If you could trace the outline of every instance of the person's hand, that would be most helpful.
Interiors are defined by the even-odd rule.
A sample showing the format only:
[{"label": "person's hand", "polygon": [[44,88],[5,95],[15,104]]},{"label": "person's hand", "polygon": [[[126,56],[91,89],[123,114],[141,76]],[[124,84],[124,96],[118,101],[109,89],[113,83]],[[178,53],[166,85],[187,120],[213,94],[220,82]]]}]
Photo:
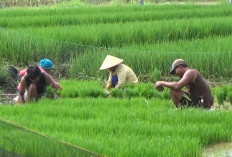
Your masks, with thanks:
[{"label": "person's hand", "polygon": [[105,91],[106,93],[106,97],[109,98],[111,97],[110,92],[110,91],[106,89]]},{"label": "person's hand", "polygon": [[163,91],[164,89],[163,84],[162,86],[162,81],[157,81],[156,84],[156,89],[159,91]]},{"label": "person's hand", "polygon": [[58,90],[62,91],[64,89],[58,84],[56,84],[58,88]]}]

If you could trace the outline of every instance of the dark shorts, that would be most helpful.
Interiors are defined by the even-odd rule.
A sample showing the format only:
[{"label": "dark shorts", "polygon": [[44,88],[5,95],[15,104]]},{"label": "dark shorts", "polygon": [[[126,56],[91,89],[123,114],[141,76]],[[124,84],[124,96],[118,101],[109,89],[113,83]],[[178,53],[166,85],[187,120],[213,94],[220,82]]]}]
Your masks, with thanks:
[{"label": "dark shorts", "polygon": [[184,91],[185,95],[185,96],[182,97],[180,103],[180,107],[197,107],[208,108],[208,109],[212,107],[211,106],[207,107],[205,107],[203,103],[202,104],[203,100],[200,99],[202,98],[196,99],[197,100],[193,102],[190,97],[189,93],[185,92]]},{"label": "dark shorts", "polygon": [[194,102],[191,100],[190,95],[189,93],[185,92],[184,93],[184,94],[181,99],[180,103],[180,107],[203,107],[201,104],[200,99]]},{"label": "dark shorts", "polygon": [[183,92],[189,97],[189,99],[183,96],[182,97],[180,101],[180,107],[183,107],[194,106],[192,101],[191,100],[191,99],[188,93],[187,92]]}]

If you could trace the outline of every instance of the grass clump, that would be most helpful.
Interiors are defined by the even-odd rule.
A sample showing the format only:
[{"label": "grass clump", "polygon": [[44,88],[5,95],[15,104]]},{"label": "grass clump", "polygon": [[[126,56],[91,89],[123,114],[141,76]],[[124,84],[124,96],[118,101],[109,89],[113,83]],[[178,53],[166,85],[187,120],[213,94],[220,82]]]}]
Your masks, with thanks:
[{"label": "grass clump", "polygon": [[12,87],[11,83],[12,85],[13,81],[11,81],[10,75],[8,69],[9,69],[8,66],[7,61],[6,63],[3,59],[3,61],[0,61],[0,68],[1,66],[0,71],[0,89],[4,89],[3,88],[11,85]]},{"label": "grass clump", "polygon": [[222,89],[218,89],[216,92],[216,96],[218,101],[218,104],[221,106],[224,104],[225,94],[223,90]]},{"label": "grass clump", "polygon": [[152,77],[152,81],[155,82],[161,79],[161,71],[156,68],[152,71],[151,75]]},{"label": "grass clump", "polygon": [[[231,120],[232,116],[231,111],[217,110],[213,112],[207,110],[191,108],[181,109],[175,109],[173,104],[169,101],[154,98],[144,101],[144,98],[126,99],[107,99],[101,98],[97,99],[85,98],[81,98],[76,101],[76,99],[60,99],[53,101],[46,99],[42,100],[35,104],[20,106],[0,106],[0,112],[1,118],[7,119],[45,134],[79,146],[91,151],[107,156],[142,156],[147,157],[151,156],[170,157],[181,157],[185,156],[192,157],[196,157],[201,156],[203,147],[209,144],[223,142],[231,141],[232,131],[231,133],[232,125]],[[14,145],[5,142],[8,138],[1,138],[1,148],[7,148],[10,150],[17,150],[17,153],[23,154],[25,149],[29,155],[33,157],[36,152],[42,153],[36,156],[46,156],[46,151],[55,149],[44,149],[53,145],[49,144],[44,147],[30,147],[34,144],[28,145],[23,145],[19,143],[21,138],[15,138],[21,135],[1,128],[0,137],[12,136],[12,138],[15,143]],[[24,138],[24,143],[30,143],[30,137]],[[61,148],[58,152],[64,150]]]},{"label": "grass clump", "polygon": [[98,81],[87,81],[67,80],[63,80],[58,83],[63,87],[63,90],[61,91],[57,91],[57,93],[60,97],[65,98],[72,98],[89,97],[95,97],[93,98],[102,97],[106,97],[106,94],[100,82]]}]

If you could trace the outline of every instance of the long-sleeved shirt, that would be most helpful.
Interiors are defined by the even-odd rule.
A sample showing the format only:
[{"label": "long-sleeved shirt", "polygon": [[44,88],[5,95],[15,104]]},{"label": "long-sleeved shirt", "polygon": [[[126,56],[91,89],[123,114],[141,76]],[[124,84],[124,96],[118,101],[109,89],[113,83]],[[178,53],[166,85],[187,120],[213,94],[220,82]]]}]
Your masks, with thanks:
[{"label": "long-sleeved shirt", "polygon": [[117,66],[114,72],[110,72],[109,78],[108,81],[106,88],[107,89],[111,88],[112,86],[112,81],[111,83],[112,76],[117,75],[118,77],[118,82],[116,86],[114,87],[117,88],[123,88],[124,86],[127,82],[136,84],[138,83],[138,79],[135,74],[131,68],[123,64],[121,64]]}]

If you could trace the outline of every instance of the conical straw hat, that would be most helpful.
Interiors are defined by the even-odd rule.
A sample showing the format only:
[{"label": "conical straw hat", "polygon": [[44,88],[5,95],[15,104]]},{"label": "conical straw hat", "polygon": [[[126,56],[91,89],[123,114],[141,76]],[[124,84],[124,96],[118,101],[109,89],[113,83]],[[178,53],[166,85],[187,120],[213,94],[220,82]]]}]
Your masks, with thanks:
[{"label": "conical straw hat", "polygon": [[102,70],[110,68],[119,64],[123,62],[123,59],[118,58],[110,55],[107,55],[100,68],[100,70]]}]

